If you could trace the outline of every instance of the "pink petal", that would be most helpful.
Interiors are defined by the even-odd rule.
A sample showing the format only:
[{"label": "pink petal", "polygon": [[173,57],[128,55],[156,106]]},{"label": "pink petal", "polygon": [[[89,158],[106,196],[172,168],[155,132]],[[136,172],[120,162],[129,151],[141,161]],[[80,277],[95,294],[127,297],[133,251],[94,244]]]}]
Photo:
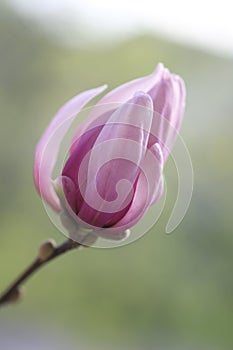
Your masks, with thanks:
[{"label": "pink petal", "polygon": [[[82,220],[91,223],[95,226],[102,227],[117,222],[127,211],[135,191],[133,187],[140,171],[140,163],[144,160],[153,116],[152,101],[148,94],[143,93],[139,93],[116,111],[112,115],[99,133],[95,143],[85,157],[81,159],[81,165],[79,156],[83,154],[81,147],[83,144],[83,149],[88,150],[82,141],[83,135],[77,145],[78,153],[74,150],[67,162],[63,171],[63,176],[69,177],[76,183],[78,178],[79,191],[77,208],[80,208],[77,213]],[[88,130],[87,134],[92,132],[92,130]]]},{"label": "pink petal", "polygon": [[[114,89],[104,96],[96,105],[90,113],[88,117],[82,124],[78,129],[73,137],[72,144],[74,144],[76,140],[80,138],[83,133],[85,129],[89,128],[90,124],[94,121],[98,119],[99,115],[118,107],[116,105],[122,104],[126,102],[134,96],[137,91],[142,91],[146,93],[148,91],[156,84],[158,83],[162,76],[167,70],[162,63],[159,63],[154,71],[150,75],[130,81],[130,82],[125,83]],[[71,146],[71,151],[73,149]]]},{"label": "pink petal", "polygon": [[112,227],[108,229],[111,233],[118,232],[123,232],[129,228],[135,225],[143,216],[149,207],[154,201],[159,199],[162,193],[161,183],[163,167],[163,158],[161,149],[158,143],[149,150],[147,152],[144,162],[141,167],[141,172],[139,176],[133,200],[130,207],[124,217],[119,221]]},{"label": "pink petal", "polygon": [[[62,177],[70,179],[74,185],[76,190],[72,193],[69,189],[70,186],[67,187],[66,181],[63,182],[63,185],[67,201],[74,212],[76,213],[80,210],[83,200],[79,188],[78,176],[80,167],[86,154],[93,148],[97,138],[99,134],[103,127],[104,126],[98,126],[100,127],[91,128],[84,133],[77,141],[73,146],[73,149],[62,171]],[[83,179],[86,180],[86,174]],[[75,196],[75,201],[73,200]]]},{"label": "pink petal", "polygon": [[154,85],[148,93],[151,97],[154,102],[154,111],[158,113],[170,121],[171,125],[177,129],[180,123],[180,119],[183,117],[182,112],[184,108],[185,96],[185,86],[183,80],[178,76],[165,71],[159,83]]},{"label": "pink petal", "polygon": [[161,144],[164,156],[165,160],[166,159],[172,148],[180,128],[184,113],[185,101],[185,86],[183,80],[178,76],[171,74],[168,72],[164,72],[163,76],[159,84],[156,85],[148,92],[152,98],[154,105],[154,115],[150,139],[149,144],[153,144],[158,141]]},{"label": "pink petal", "polygon": [[155,204],[160,198],[162,196],[164,188],[164,180],[162,174],[164,166],[164,159],[162,150],[159,144],[157,143],[156,143],[150,147],[150,151],[151,151],[158,161],[158,163],[156,164],[158,167],[156,173],[154,177],[154,182],[155,180],[156,185],[154,189],[150,204],[151,205]]},{"label": "pink petal", "polygon": [[39,141],[37,145],[35,153],[34,174],[34,179],[36,187],[42,197],[54,210],[59,211],[61,210],[60,203],[51,183],[51,177],[54,166],[56,162],[60,144],[62,140],[76,116],[85,105],[93,98],[104,91],[106,89],[106,85],[80,93],[69,101],[59,110],[50,123]]}]

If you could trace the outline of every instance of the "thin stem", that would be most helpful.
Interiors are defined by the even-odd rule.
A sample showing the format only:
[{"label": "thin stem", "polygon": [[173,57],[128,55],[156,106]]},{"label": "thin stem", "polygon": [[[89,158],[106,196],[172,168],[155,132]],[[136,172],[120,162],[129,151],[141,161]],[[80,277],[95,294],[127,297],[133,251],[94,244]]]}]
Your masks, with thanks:
[{"label": "thin stem", "polygon": [[39,257],[36,258],[26,269],[6,290],[0,297],[0,307],[5,304],[13,301],[17,299],[20,295],[20,288],[24,282],[43,266],[47,264],[50,261],[70,250],[75,249],[77,249],[83,245],[70,239],[63,241],[60,245],[59,245],[53,249],[52,253],[47,257],[43,259]]}]

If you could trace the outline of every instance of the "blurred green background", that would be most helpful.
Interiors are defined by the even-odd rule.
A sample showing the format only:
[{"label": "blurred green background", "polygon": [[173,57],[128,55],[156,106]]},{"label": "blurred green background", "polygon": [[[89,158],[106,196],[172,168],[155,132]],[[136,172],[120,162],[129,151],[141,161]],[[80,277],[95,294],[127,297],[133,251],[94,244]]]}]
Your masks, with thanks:
[{"label": "blurred green background", "polygon": [[185,79],[188,93],[186,114],[181,133],[190,151],[194,167],[195,183],[193,197],[189,210],[182,223],[172,235],[165,235],[164,229],[175,198],[172,187],[172,172],[166,171],[168,178],[168,201],[162,217],[153,229],[141,239],[130,245],[115,249],[92,249],[72,252],[52,263],[28,282],[25,299],[21,304],[2,309],[0,313],[0,349],[62,349],[154,349],[158,350],[221,349],[233,349],[233,224],[232,219],[233,173],[232,156],[233,98],[233,60],[196,49],[179,45],[159,37],[145,34],[110,45],[100,44],[76,48],[58,44],[31,22],[24,20],[2,5],[0,17],[0,96],[1,118],[0,157],[0,220],[1,224],[0,247],[0,290],[4,289],[13,278],[33,259],[41,242],[49,237],[59,242],[64,238],[51,223],[35,190],[32,178],[34,148],[42,132],[58,108],[66,101],[80,91],[106,83],[112,88],[128,80],[150,73],[160,61]]}]

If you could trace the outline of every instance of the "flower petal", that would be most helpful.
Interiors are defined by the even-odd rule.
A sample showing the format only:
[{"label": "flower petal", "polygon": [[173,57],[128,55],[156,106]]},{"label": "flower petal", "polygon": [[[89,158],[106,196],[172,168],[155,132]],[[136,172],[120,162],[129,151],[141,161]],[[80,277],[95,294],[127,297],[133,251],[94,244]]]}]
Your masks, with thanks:
[{"label": "flower petal", "polygon": [[183,117],[185,104],[185,86],[183,80],[179,76],[169,73],[169,71],[164,71],[163,77],[161,78],[160,82],[153,87],[148,93],[151,96],[154,103],[154,115],[150,139],[149,144],[154,144],[155,142],[159,142],[162,148],[165,160],[170,152],[172,148],[180,128]]},{"label": "flower petal", "polygon": [[122,232],[131,227],[135,225],[143,216],[152,203],[159,199],[162,193],[163,188],[161,183],[162,179],[163,163],[163,158],[161,149],[159,144],[155,144],[150,150],[147,150],[146,156],[142,165],[140,174],[138,179],[134,196],[133,200],[130,207],[124,217],[120,220],[112,227],[108,229],[111,233],[118,232]]},{"label": "flower petal", "polygon": [[34,175],[35,186],[42,197],[54,210],[59,211],[61,210],[60,203],[51,183],[51,177],[54,166],[56,162],[60,144],[62,140],[77,114],[88,102],[106,89],[106,85],[100,87],[82,92],[69,101],[59,110],[50,123],[38,143],[35,152]]},{"label": "flower petal", "polygon": [[[162,76],[167,70],[162,63],[159,63],[154,71],[150,75],[140,78],[131,81],[123,84],[106,94],[96,105],[90,113],[88,117],[80,126],[73,137],[72,144],[74,144],[77,139],[79,139],[86,129],[88,129],[91,123],[98,119],[99,115],[105,113],[109,110],[119,107],[119,104],[125,103],[134,96],[137,91],[141,91],[145,92],[145,93],[153,88],[153,86],[159,82]],[[71,152],[73,149],[71,145]],[[97,120],[97,125],[99,125]]]},{"label": "flower petal", "polygon": [[[94,144],[84,157],[81,147],[87,151],[86,145],[82,141],[85,135],[92,134],[92,129],[87,131],[80,139],[77,144],[78,153],[74,150],[67,161],[63,171],[63,176],[70,177],[79,189],[77,192],[77,213],[80,218],[88,223],[98,227],[109,226],[121,219],[127,211],[133,197],[135,189],[134,186],[140,172],[140,164],[144,159],[147,147],[153,114],[153,104],[149,95],[139,92],[130,100],[114,112],[102,129],[93,128],[99,133]],[[80,154],[82,155],[81,164],[80,163]]]}]

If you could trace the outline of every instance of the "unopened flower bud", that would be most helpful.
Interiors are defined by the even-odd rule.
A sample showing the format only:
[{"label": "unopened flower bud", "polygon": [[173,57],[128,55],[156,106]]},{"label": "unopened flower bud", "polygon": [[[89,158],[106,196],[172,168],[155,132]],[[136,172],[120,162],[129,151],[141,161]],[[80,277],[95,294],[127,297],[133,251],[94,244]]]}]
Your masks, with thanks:
[{"label": "unopened flower bud", "polygon": [[15,303],[19,302],[22,298],[24,294],[24,288],[22,286],[18,286],[20,287],[15,288],[7,298],[7,302],[10,303]]},{"label": "unopened flower bud", "polygon": [[[54,167],[59,154],[60,146],[72,123],[79,113],[89,101],[105,90],[106,85],[82,92],[65,104],[57,113],[49,124],[37,145],[35,154],[34,179],[37,190],[45,202],[60,215],[66,208],[81,226],[87,226],[101,237],[117,240],[127,238],[127,230],[136,225],[153,203],[157,203],[163,192],[163,168],[177,136],[182,122],[185,105],[185,85],[182,78],[170,72],[160,63],[154,72],[144,77],[126,83],[109,92],[91,109],[86,120],[82,123],[74,133],[66,161],[63,165],[59,174],[59,181],[51,181]],[[76,233],[75,225],[64,218],[65,227],[70,234]]]},{"label": "unopened flower bud", "polygon": [[40,260],[44,261],[46,260],[53,254],[56,247],[56,242],[54,240],[50,239],[41,244],[38,255],[40,259]]}]

